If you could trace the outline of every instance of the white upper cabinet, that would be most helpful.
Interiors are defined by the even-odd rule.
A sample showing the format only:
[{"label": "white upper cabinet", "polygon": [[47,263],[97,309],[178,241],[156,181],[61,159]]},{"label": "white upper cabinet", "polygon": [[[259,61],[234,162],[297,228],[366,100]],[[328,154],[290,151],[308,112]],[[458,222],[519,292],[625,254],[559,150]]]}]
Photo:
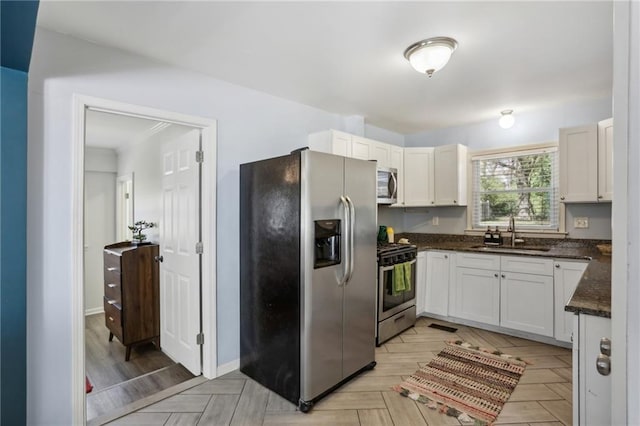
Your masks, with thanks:
[{"label": "white upper cabinet", "polygon": [[308,135],[308,145],[311,150],[340,155],[346,157],[352,157],[352,135],[342,132],[334,130],[328,130]]},{"label": "white upper cabinet", "polygon": [[425,206],[434,205],[434,148],[404,148],[404,206]]},{"label": "white upper cabinet", "polygon": [[371,159],[376,160],[377,162],[377,166],[386,168],[391,167],[391,153],[392,145],[380,142],[375,141],[371,141]]},{"label": "white upper cabinet", "polygon": [[351,157],[356,159],[369,160],[374,159],[373,152],[373,141],[369,139],[353,135],[352,138],[352,146]]},{"label": "white upper cabinet", "polygon": [[613,123],[611,118],[597,123],[571,128],[560,129],[559,137],[560,199],[564,203],[579,202],[612,201],[612,185]]},{"label": "white upper cabinet", "polygon": [[612,178],[613,160],[613,118],[598,122],[598,201],[612,201],[613,193],[613,182]]},{"label": "white upper cabinet", "polygon": [[467,203],[467,147],[456,143],[455,145],[437,146],[434,151],[434,195],[435,205],[450,206],[460,205],[464,207]]}]

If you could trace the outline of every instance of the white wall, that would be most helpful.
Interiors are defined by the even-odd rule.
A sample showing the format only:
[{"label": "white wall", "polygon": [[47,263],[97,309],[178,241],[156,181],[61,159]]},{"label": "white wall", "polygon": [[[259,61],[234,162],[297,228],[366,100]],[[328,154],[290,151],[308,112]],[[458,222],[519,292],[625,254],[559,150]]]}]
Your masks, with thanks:
[{"label": "white wall", "polygon": [[216,119],[218,124],[217,173],[217,226],[218,234],[217,305],[218,363],[222,365],[239,357],[239,247],[238,242],[239,164],[282,154],[307,144],[307,134],[332,128],[344,131],[344,122],[340,116],[204,76],[160,64],[113,49],[103,47],[38,28],[36,32],[29,81],[28,220],[27,311],[29,333],[27,337],[28,362],[28,424],[50,424],[53,418],[57,424],[71,424],[71,367],[72,222],[72,149],[72,95],[76,93]]},{"label": "white wall", "polygon": [[103,247],[115,241],[115,194],[117,155],[115,150],[87,147],[85,154],[85,218],[84,231],[85,235],[84,264],[85,314],[91,314],[98,313],[103,311],[104,284],[103,279]]},{"label": "white wall", "polygon": [[396,145],[400,146],[404,146],[405,142],[405,136],[401,134],[385,129],[374,126],[370,124],[364,123],[364,132],[366,137],[378,141]]}]

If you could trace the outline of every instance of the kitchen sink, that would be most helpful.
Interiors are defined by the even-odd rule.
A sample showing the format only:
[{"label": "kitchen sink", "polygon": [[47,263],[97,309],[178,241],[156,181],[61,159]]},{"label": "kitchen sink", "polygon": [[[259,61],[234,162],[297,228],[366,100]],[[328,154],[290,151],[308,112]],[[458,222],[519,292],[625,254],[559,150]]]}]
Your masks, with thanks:
[{"label": "kitchen sink", "polygon": [[539,246],[493,246],[477,245],[470,248],[491,251],[503,251],[507,252],[512,251],[532,251],[543,252],[547,252],[551,249],[549,247]]}]

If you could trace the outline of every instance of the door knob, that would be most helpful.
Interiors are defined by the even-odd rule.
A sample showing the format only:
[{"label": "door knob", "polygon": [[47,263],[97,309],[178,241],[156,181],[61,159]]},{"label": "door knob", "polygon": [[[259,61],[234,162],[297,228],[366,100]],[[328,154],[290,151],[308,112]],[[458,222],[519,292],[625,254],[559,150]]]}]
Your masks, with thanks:
[{"label": "door knob", "polygon": [[604,375],[602,376],[607,376],[610,374],[611,370],[611,362],[609,357],[605,355],[600,354],[597,358],[596,363],[596,368],[599,374]]},{"label": "door knob", "polygon": [[159,256],[155,256],[154,259],[156,262],[161,262],[162,264],[163,260],[163,256],[161,255]]},{"label": "door knob", "polygon": [[608,356],[611,356],[611,340],[605,337],[602,337],[600,341],[600,350],[601,354]]}]

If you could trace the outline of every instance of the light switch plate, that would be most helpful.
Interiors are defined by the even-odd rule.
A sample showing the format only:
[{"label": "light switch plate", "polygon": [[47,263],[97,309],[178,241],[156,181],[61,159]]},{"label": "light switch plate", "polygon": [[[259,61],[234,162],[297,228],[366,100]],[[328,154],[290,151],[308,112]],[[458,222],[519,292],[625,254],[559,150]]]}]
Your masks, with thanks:
[{"label": "light switch plate", "polygon": [[575,217],[574,220],[574,228],[582,228],[584,229],[589,227],[589,221],[588,217]]}]

